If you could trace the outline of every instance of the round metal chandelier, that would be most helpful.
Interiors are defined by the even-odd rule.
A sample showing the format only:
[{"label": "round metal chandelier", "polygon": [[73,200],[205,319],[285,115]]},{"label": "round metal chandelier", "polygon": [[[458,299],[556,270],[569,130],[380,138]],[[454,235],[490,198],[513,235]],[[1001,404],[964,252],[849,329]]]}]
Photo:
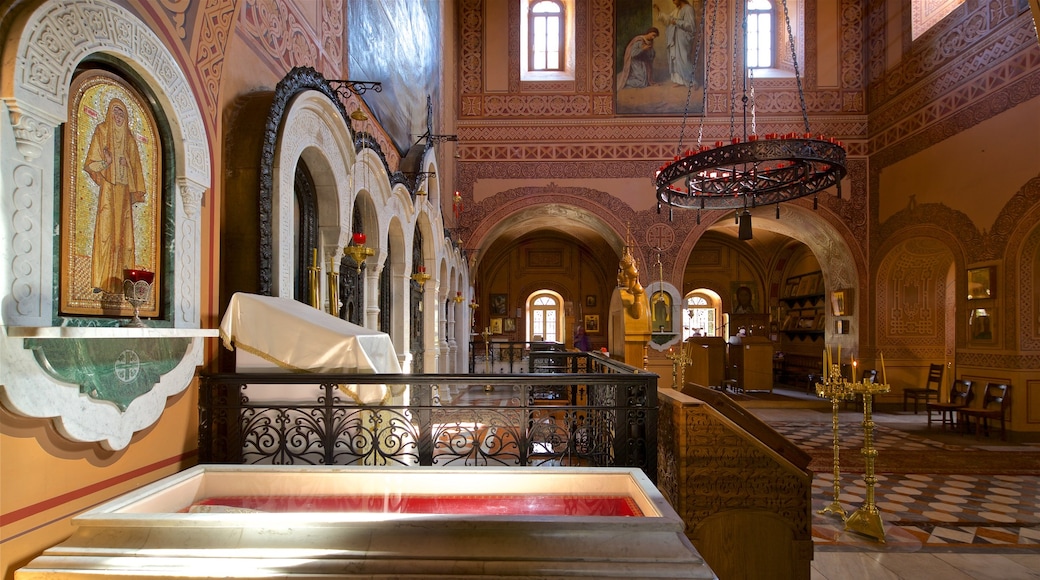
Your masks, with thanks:
[{"label": "round metal chandelier", "polygon": [[[697,222],[701,221],[699,210],[744,209],[737,217],[740,225],[739,239],[751,239],[750,208],[776,204],[779,219],[779,204],[818,193],[833,186],[837,186],[837,196],[841,197],[840,181],[846,176],[846,151],[838,140],[810,133],[806,105],[799,75],[795,49],[785,0],[783,8],[805,130],[798,133],[756,135],[755,130],[754,89],[748,82],[754,79],[748,73],[746,56],[740,60],[744,66],[742,97],[744,126],[742,135],[731,135],[729,143],[716,141],[714,147],[698,143],[697,149],[688,149],[658,169],[654,180],[659,212],[663,203],[672,207],[698,210]],[[737,0],[737,6],[743,5],[743,17],[734,18],[745,34],[738,36],[738,31],[734,30],[734,38],[747,38],[747,1]],[[716,17],[713,17],[708,55],[714,43]],[[735,104],[737,75],[735,70],[731,101]],[[731,107],[731,132],[736,131],[733,116],[737,107]],[[703,110],[707,111],[707,87],[704,87]],[[689,97],[682,124],[685,129]],[[710,61],[704,77],[710,79]],[[751,126],[746,124],[750,106]],[[708,0],[704,0],[704,13],[706,17]],[[681,132],[679,149],[683,148]],[[716,13],[720,0],[715,0]]]},{"label": "round metal chandelier", "polygon": [[684,156],[661,168],[656,177],[657,196],[659,201],[674,207],[693,209],[740,209],[780,203],[810,195],[834,186],[838,187],[840,198],[840,181],[846,174],[844,148],[836,141],[810,135],[798,136],[791,134],[780,136],[770,134],[761,139],[752,133],[746,142],[738,141],[728,145],[718,142],[715,147],[701,146],[698,151],[687,150]]}]

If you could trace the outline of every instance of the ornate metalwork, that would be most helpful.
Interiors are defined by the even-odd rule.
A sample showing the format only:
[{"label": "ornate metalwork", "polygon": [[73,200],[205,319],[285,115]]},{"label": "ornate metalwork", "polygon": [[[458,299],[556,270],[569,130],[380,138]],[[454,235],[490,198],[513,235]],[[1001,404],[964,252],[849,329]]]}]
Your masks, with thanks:
[{"label": "ornate metalwork", "polygon": [[414,146],[425,141],[429,145],[433,145],[444,142],[458,142],[458,136],[454,134],[434,134],[428,131],[423,134],[417,136],[417,141],[412,145]]},{"label": "ornate metalwork", "polygon": [[743,142],[702,149],[697,152],[687,151],[687,155],[661,168],[655,179],[658,202],[675,207],[710,210],[751,208],[763,205],[777,204],[814,194],[836,185],[840,196],[840,181],[846,174],[846,152],[838,143],[827,140],[807,138],[773,138]]},{"label": "ornate metalwork", "polygon": [[351,94],[359,96],[363,95],[369,90],[373,90],[376,92],[382,92],[381,82],[373,81],[359,81],[335,79],[328,79],[328,83],[339,97],[344,100],[348,100]]},{"label": "ornate metalwork", "polygon": [[[200,460],[205,463],[369,465],[382,466],[625,466],[641,468],[652,480],[656,479],[656,376],[590,360],[589,353],[560,353],[587,359],[573,368],[599,367],[599,374],[487,375],[437,375],[436,382],[424,381],[422,375],[336,375],[264,374],[208,375],[201,377],[200,410]],[[391,405],[361,405],[339,388],[343,384],[385,386],[404,394]],[[274,398],[250,384],[278,385],[278,396]],[[494,398],[487,397],[485,385],[494,384]],[[546,393],[560,393],[559,398],[546,398]]]},{"label": "ornate metalwork", "polygon": [[263,295],[271,295],[272,290],[273,238],[272,224],[273,216],[273,170],[276,150],[282,122],[292,100],[298,93],[309,90],[314,90],[323,93],[334,103],[344,120],[349,117],[341,101],[323,76],[312,67],[295,67],[277,84],[272,104],[269,110],[264,132],[260,163],[259,194],[259,293]]},{"label": "ornate metalwork", "polygon": [[[754,87],[745,62],[742,74],[732,74],[730,119],[731,133],[730,145],[720,140],[712,147],[700,144],[696,150],[687,149],[659,169],[654,179],[659,211],[662,204],[680,208],[701,210],[744,209],[739,219],[739,240],[752,239],[750,207],[775,204],[779,219],[779,204],[817,193],[835,185],[841,198],[840,181],[846,174],[846,151],[835,138],[815,137],[810,133],[807,110],[797,63],[793,37],[790,46],[804,126],[803,134],[790,133],[785,135],[768,134],[761,138],[756,133]],[[742,84],[743,129],[739,134],[735,120],[738,84]],[[678,150],[682,150],[682,142],[689,105],[682,120]],[[734,26],[734,33],[747,30],[747,10],[739,27]],[[790,24],[785,3],[784,18],[789,32]],[[711,78],[711,64],[708,58],[706,78]],[[704,91],[703,97],[706,111],[708,92]],[[718,23],[713,21],[711,27],[714,32]]]}]

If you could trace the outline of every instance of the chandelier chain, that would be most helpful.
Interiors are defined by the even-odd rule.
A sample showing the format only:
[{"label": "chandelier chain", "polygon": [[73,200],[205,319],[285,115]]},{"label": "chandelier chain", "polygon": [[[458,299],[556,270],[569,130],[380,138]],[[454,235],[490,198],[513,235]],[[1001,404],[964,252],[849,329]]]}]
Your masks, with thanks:
[{"label": "chandelier chain", "polygon": [[[698,149],[702,145],[703,139],[704,120],[707,116],[708,112],[708,90],[710,78],[711,64],[711,56],[714,50],[717,17],[720,0],[715,0],[713,4],[712,27],[709,37],[709,43],[705,58],[705,80],[702,95],[702,114],[700,119],[697,143]],[[707,1],[702,6],[702,29],[707,29]]]},{"label": "chandelier chain", "polygon": [[736,95],[737,90],[738,60],[739,56],[738,47],[739,30],[741,27],[744,19],[740,18],[739,14],[740,8],[740,2],[735,2],[733,16],[734,18],[731,42],[732,48],[731,69],[731,81],[730,132],[730,137],[736,136],[735,113],[737,108]]},{"label": "chandelier chain", "polygon": [[[690,77],[678,143],[676,155],[682,155],[683,150],[682,148],[688,116],[690,102],[695,82],[697,65],[700,59],[701,48],[703,43],[698,42],[695,45],[693,64],[693,70]],[[704,29],[706,10],[706,4],[702,5],[701,29]],[[702,88],[702,93],[706,95],[707,91],[707,78]],[[698,134],[698,147],[700,144],[702,134],[702,129]],[[701,127],[704,127],[702,122]]]},{"label": "chandelier chain", "polygon": [[807,107],[804,95],[798,63],[797,54],[795,47],[794,38],[788,10],[787,0],[782,0],[784,15],[792,61],[800,104],[804,125],[804,129],[807,134],[810,130],[810,126],[807,111]]}]

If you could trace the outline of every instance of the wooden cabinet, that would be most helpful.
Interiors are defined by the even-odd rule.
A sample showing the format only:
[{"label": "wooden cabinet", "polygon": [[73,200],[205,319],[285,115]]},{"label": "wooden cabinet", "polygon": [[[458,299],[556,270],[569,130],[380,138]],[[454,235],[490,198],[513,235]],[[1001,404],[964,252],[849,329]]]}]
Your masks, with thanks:
[{"label": "wooden cabinet", "polygon": [[685,381],[708,387],[718,387],[722,385],[725,378],[725,340],[720,337],[690,337],[686,342],[684,346],[691,362],[684,373]]},{"label": "wooden cabinet", "polygon": [[826,303],[822,272],[816,271],[788,278],[780,302],[780,330],[790,339],[815,339],[824,335],[826,316]]},{"label": "wooden cabinet", "polygon": [[768,338],[759,336],[737,336],[730,339],[728,347],[731,369],[737,382],[737,388],[747,391],[766,391],[771,392],[773,388],[773,344]]}]

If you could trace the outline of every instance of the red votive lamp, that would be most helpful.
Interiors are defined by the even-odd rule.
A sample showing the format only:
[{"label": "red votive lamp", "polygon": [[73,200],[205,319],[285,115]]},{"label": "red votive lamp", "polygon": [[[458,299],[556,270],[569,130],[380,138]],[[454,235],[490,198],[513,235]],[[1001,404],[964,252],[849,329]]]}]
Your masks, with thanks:
[{"label": "red votive lamp", "polygon": [[352,240],[354,244],[360,246],[365,244],[367,238],[364,233],[359,232],[353,234]]},{"label": "red votive lamp", "polygon": [[148,284],[152,284],[154,279],[155,273],[150,271],[138,269],[124,269],[124,278],[135,283],[143,281]]},{"label": "red votive lamp", "polygon": [[425,273],[426,269],[426,267],[422,265],[420,265],[417,267],[417,271],[420,273]]}]

